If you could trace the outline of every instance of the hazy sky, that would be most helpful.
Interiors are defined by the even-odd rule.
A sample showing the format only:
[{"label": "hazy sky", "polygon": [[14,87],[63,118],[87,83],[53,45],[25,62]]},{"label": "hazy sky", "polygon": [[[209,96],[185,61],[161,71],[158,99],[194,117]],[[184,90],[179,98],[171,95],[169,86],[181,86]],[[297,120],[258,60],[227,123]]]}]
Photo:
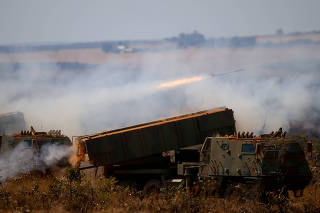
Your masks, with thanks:
[{"label": "hazy sky", "polygon": [[156,39],[174,36],[182,32],[191,32],[196,29],[207,37],[213,37],[260,34],[272,34],[280,27],[286,32],[320,30],[320,0],[223,0],[219,1],[213,0],[119,0],[16,0],[0,0],[0,44],[40,42],[66,42],[108,40],[141,39]]}]

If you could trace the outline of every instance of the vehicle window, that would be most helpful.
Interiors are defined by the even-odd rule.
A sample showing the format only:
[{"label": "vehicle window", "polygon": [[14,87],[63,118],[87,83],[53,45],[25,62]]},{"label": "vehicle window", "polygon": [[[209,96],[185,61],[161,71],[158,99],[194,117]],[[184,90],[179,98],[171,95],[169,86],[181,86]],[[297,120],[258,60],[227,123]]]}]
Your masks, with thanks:
[{"label": "vehicle window", "polygon": [[206,138],[204,143],[201,149],[201,151],[209,151],[211,145],[210,141],[211,143],[211,139],[210,138]]},{"label": "vehicle window", "polygon": [[27,148],[32,147],[32,140],[24,140],[23,144],[25,145],[23,146]]},{"label": "vehicle window", "polygon": [[221,146],[222,149],[227,150],[229,149],[229,144],[227,144],[223,143]]},{"label": "vehicle window", "polygon": [[65,142],[65,140],[61,139],[55,139],[51,141],[53,142],[52,143],[59,145],[63,144],[67,144]]},{"label": "vehicle window", "polygon": [[242,144],[242,152],[249,153],[254,153],[255,152],[255,148],[254,144]]},{"label": "vehicle window", "polygon": [[288,148],[288,152],[293,153],[299,154],[303,154],[303,151],[300,145],[298,144],[300,143],[289,143],[287,144]]}]

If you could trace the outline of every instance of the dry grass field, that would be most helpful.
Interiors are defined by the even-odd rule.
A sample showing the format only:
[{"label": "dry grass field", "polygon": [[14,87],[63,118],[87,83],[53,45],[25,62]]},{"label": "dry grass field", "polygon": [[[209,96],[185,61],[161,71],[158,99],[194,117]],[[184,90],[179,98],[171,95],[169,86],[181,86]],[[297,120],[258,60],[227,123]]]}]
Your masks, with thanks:
[{"label": "dry grass field", "polygon": [[203,193],[198,196],[193,196],[187,192],[182,188],[175,188],[163,193],[144,196],[139,192],[117,185],[115,179],[111,178],[103,178],[93,179],[89,176],[84,176],[80,177],[76,170],[71,169],[64,171],[64,175],[60,176],[37,174],[26,174],[12,179],[2,184],[0,191],[0,212],[293,212],[320,212],[320,179],[319,175],[315,175],[311,184],[305,189],[303,197],[296,198],[289,194],[289,199],[277,196],[273,196],[271,200],[267,203],[259,201],[256,197],[254,192],[241,191],[226,198],[206,197]]}]

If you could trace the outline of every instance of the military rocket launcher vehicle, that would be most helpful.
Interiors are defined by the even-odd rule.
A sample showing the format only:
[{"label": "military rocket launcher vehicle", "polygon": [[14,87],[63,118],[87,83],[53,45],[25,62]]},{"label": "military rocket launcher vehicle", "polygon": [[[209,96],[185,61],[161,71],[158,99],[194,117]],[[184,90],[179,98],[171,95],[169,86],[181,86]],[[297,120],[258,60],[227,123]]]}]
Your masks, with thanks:
[{"label": "military rocket launcher vehicle", "polygon": [[104,132],[91,135],[77,137],[75,141],[79,144],[78,149],[79,160],[83,159],[85,155],[91,164],[96,167],[103,166],[105,175],[109,176],[111,175],[116,177],[120,180],[132,180],[138,183],[138,185],[144,185],[150,179],[166,179],[175,176],[177,172],[176,167],[178,161],[197,161],[199,157],[199,152],[182,148],[202,144],[205,138],[214,135],[225,135],[232,134],[236,131],[234,118],[232,110],[227,108],[217,108],[156,121]]},{"label": "military rocket launcher vehicle", "polygon": [[153,188],[165,187],[170,183],[186,182],[187,188],[196,187],[208,188],[206,184],[215,182],[220,196],[231,185],[237,183],[259,183],[263,191],[284,188],[295,192],[302,191],[311,180],[312,176],[301,145],[293,139],[285,137],[285,133],[281,129],[275,133],[258,136],[247,133],[237,134],[232,110],[227,108],[219,108],[180,116],[91,135],[77,137],[75,140],[78,145],[78,153],[79,161],[86,159],[93,165],[79,168],[82,169],[103,167],[105,176],[114,176],[121,182],[134,185],[139,189],[146,191]]}]

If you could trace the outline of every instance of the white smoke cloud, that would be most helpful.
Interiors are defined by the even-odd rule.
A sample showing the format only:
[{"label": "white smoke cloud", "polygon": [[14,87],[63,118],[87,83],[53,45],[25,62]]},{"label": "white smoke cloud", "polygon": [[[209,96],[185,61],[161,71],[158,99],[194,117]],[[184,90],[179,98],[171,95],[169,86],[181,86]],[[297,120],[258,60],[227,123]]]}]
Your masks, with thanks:
[{"label": "white smoke cloud", "polygon": [[13,149],[0,154],[0,183],[19,174],[29,172],[35,170],[46,171],[44,170],[52,166],[57,164],[61,159],[66,158],[70,155],[73,151],[72,147],[64,145],[50,144],[46,144],[41,147],[40,152],[35,152],[35,150],[29,147],[26,147],[24,143],[20,143]]},{"label": "white smoke cloud", "polygon": [[12,150],[4,153],[1,153],[0,162],[0,181],[2,182],[6,180],[8,178],[13,177],[19,173],[24,173],[31,170],[34,166],[31,164],[33,157],[33,151],[29,149],[26,149],[22,143],[21,143]]},{"label": "white smoke cloud", "polygon": [[48,168],[53,165],[56,165],[60,160],[69,156],[74,151],[72,147],[65,145],[50,144],[46,144],[41,147],[40,157],[39,155],[39,160],[43,162],[45,167]]},{"label": "white smoke cloud", "polygon": [[[17,111],[23,111],[29,124],[40,130],[61,129],[68,135],[82,135],[162,118],[184,113],[188,113],[215,107],[225,106],[234,109],[238,130],[251,131],[257,133],[270,131],[282,127],[288,130],[293,124],[298,124],[305,129],[319,132],[319,128],[315,128],[320,118],[320,47],[305,47],[259,48],[240,48],[236,49],[220,48],[174,50],[159,52],[127,54],[108,54],[101,51],[97,53],[96,68],[89,70],[63,70],[53,63],[46,67],[36,62],[10,70],[1,70],[0,85],[0,112]],[[204,80],[166,89],[158,87],[164,82],[201,76]],[[214,75],[221,73],[228,72],[242,68],[246,71],[219,76]],[[92,64],[95,60],[95,54],[88,56]],[[47,61],[53,61],[56,59],[48,57]],[[12,54],[10,60],[15,60]]]}]

